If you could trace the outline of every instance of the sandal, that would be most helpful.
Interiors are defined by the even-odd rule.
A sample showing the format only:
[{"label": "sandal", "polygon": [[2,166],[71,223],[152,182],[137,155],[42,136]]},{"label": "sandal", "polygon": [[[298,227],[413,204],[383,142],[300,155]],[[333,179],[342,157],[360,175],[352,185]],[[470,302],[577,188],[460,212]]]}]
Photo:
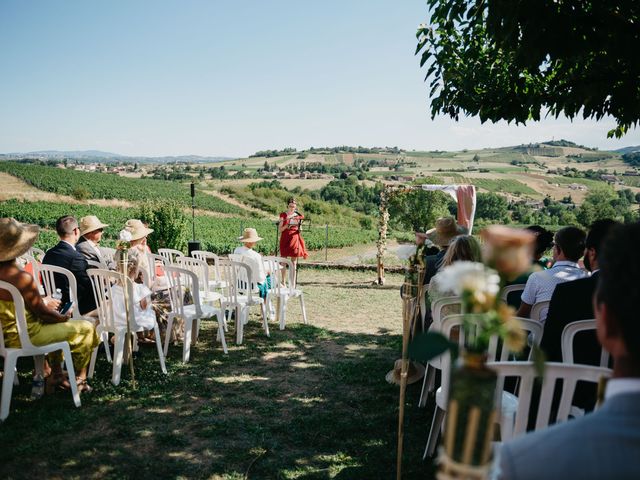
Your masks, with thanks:
[{"label": "sandal", "polygon": [[45,389],[46,394],[52,394],[56,391],[66,391],[70,390],[71,386],[68,379],[64,374],[60,373],[50,375],[46,380],[46,384]]},{"label": "sandal", "polygon": [[87,379],[85,378],[76,377],[77,384],[79,393],[91,393],[93,392],[93,388],[87,383]]}]

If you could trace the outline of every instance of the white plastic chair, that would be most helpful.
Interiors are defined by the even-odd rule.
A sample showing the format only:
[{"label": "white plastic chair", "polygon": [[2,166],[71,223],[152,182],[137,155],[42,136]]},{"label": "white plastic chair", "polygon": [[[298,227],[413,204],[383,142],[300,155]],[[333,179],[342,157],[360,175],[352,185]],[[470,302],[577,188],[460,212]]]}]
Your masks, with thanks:
[{"label": "white plastic chair", "polygon": [[200,300],[204,303],[212,303],[219,302],[222,298],[222,294],[210,288],[209,277],[209,267],[206,261],[199,260],[195,258],[182,256],[184,257],[177,257],[175,265],[181,268],[184,268],[196,274],[198,278],[198,283],[200,290]]},{"label": "white plastic chair", "polygon": [[115,259],[116,249],[108,247],[104,247],[100,246],[102,247],[98,247],[101,252],[103,260],[104,260],[105,264],[114,263],[115,265]]},{"label": "white plastic chair", "polygon": [[28,254],[34,257],[37,261],[41,263],[45,255],[45,253],[43,250],[36,247],[31,247],[28,252]]},{"label": "white plastic chair", "polygon": [[[218,325],[217,339],[221,342],[224,353],[228,353],[224,329],[224,309],[201,303],[198,276],[190,270],[174,266],[166,266],[165,270],[169,283],[169,293],[171,300],[172,310],[168,316],[167,332],[165,336],[164,351],[167,355],[173,322],[177,318],[183,319],[184,324],[183,363],[189,362],[191,342],[197,342],[200,320],[216,316]],[[188,289],[193,299],[193,305],[185,305],[184,296]]]},{"label": "white plastic chair", "polygon": [[[424,458],[433,456],[438,436],[446,411],[449,395],[449,390],[451,378],[451,356],[448,352],[440,356],[442,376],[441,387],[437,389],[435,397],[436,405],[424,455]],[[462,327],[464,320],[464,315],[449,315],[442,321],[440,331],[444,336],[450,338],[453,327],[459,327],[458,344],[461,350],[465,346],[465,333]],[[490,360],[508,361],[510,353],[504,342],[498,354],[499,339],[495,334],[490,340],[487,354]],[[538,323],[528,319],[518,318],[522,324],[523,328],[527,332],[534,343],[539,344],[542,336],[542,326]],[[504,392],[505,400],[505,407],[502,415],[503,419],[511,417],[518,399],[508,392]],[[500,392],[503,384],[499,383]]]},{"label": "white plastic chair", "polygon": [[158,254],[166,259],[170,265],[176,265],[176,259],[184,256],[183,252],[175,249],[165,248],[158,249]]},{"label": "white plastic chair", "polygon": [[[567,324],[563,330],[561,338],[561,347],[563,363],[568,364],[573,364],[574,360],[573,347],[575,335],[580,332],[589,331],[596,331],[596,320],[594,319],[577,321]],[[610,354],[602,347],[600,362],[599,366],[607,368],[609,363]]]},{"label": "white plastic chair", "polygon": [[[88,269],[87,273],[91,280],[96,303],[99,321],[95,331],[104,339],[111,332],[114,336],[114,347],[112,371],[112,383],[117,386],[120,382],[125,349],[125,343],[127,335],[127,325],[116,324],[113,303],[115,285],[123,286],[124,275],[105,269]],[[138,325],[135,317],[133,283],[130,279],[126,278],[127,295],[129,315],[128,319],[130,331],[135,337],[135,333],[143,331],[143,327]],[[162,349],[160,332],[156,321],[153,328],[159,360],[162,372],[166,374],[165,358]],[[89,378],[93,377],[98,348],[92,354],[89,370]],[[108,346],[104,347],[108,353]]]},{"label": "white plastic chair", "polygon": [[250,266],[240,262],[235,262],[231,260],[220,259],[219,265],[221,273],[225,281],[228,285],[223,290],[223,309],[235,310],[236,324],[236,344],[242,344],[244,326],[248,321],[250,308],[256,305],[260,307],[263,321],[263,327],[267,336],[270,336],[266,311],[266,305],[263,299],[258,294],[253,281],[253,273]]},{"label": "white plastic chair", "polygon": [[89,259],[86,260],[86,261],[91,268],[102,269],[107,269],[107,267],[103,262]]},{"label": "white plastic chair", "polygon": [[64,276],[68,284],[69,292],[69,299],[74,302],[72,314],[72,319],[82,319],[87,320],[95,324],[95,318],[89,317],[83,317],[79,312],[77,290],[77,282],[75,277],[72,272],[62,267],[48,264],[42,264],[37,267],[42,283],[45,296],[51,296],[55,293],[57,288],[61,288],[60,278],[56,275]]},{"label": "white plastic chair", "polygon": [[[28,334],[24,301],[18,289],[8,282],[0,281],[0,288],[7,291],[11,294],[15,309],[15,315],[21,348],[9,348],[5,346],[3,333],[0,328],[0,354],[4,359],[4,370],[2,382],[2,391],[0,403],[0,421],[4,421],[9,415],[11,396],[16,373],[16,364],[19,357],[36,356],[36,369],[38,373],[43,373],[44,355],[58,350],[62,350],[70,380],[76,378],[70,348],[67,341],[53,343],[48,345],[38,346],[33,345]],[[81,407],[81,402],[76,382],[71,380],[70,385],[74,403],[76,407]]]},{"label": "white plastic chair", "polygon": [[209,267],[209,286],[210,290],[216,290],[225,286],[224,281],[222,280],[219,268],[219,256],[213,253],[201,250],[195,250],[191,252],[192,257],[207,263]]},{"label": "white plastic chair", "polygon": [[[441,369],[441,359],[439,357],[432,360],[427,364],[422,386],[420,397],[418,404],[419,407],[423,407],[426,405],[428,394],[435,390],[435,380],[437,371]],[[431,307],[432,315],[432,322],[428,330],[431,331],[440,331],[441,326],[443,307],[458,306],[461,310],[462,304],[461,298],[457,296],[450,296],[441,298],[432,303]]]},{"label": "white plastic chair", "polygon": [[[598,383],[602,377],[609,378],[612,373],[611,369],[585,365],[570,365],[559,363],[546,363],[544,375],[536,417],[535,431],[546,427],[551,423],[551,412],[557,380],[562,380],[562,389],[556,422],[562,422],[568,419],[571,411],[573,395],[578,381],[584,381]],[[519,381],[518,400],[517,409],[514,416],[509,419],[503,419],[502,425],[511,431],[510,439],[525,434],[529,418],[534,381],[537,375],[535,367],[533,362],[495,362],[486,365],[497,372],[499,380],[496,391],[496,410],[500,411],[502,401],[504,397],[502,390],[505,378],[516,377]]]},{"label": "white plastic chair", "polygon": [[270,272],[271,286],[267,293],[266,301],[268,306],[268,312],[270,313],[273,307],[272,303],[274,298],[277,300],[278,308],[275,315],[275,320],[279,322],[279,326],[280,330],[284,330],[285,326],[286,306],[289,299],[299,298],[304,325],[308,323],[304,301],[304,295],[301,289],[292,287],[294,278],[293,263],[288,258],[273,256],[264,256],[263,261],[265,262],[266,270]]},{"label": "white plastic chair", "polygon": [[509,285],[504,287],[501,291],[501,300],[505,303],[507,303],[507,300],[510,293],[516,292],[520,292],[524,291],[525,285],[526,284],[512,284],[514,285]]},{"label": "white plastic chair", "polygon": [[529,318],[533,320],[537,321],[543,324],[545,323],[550,301],[543,301],[535,303],[532,307]]}]

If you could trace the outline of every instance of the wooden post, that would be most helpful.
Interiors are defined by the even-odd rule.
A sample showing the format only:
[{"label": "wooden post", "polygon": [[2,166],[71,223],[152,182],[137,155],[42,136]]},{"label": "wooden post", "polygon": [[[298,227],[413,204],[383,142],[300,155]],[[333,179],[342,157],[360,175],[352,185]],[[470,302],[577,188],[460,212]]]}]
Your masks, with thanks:
[{"label": "wooden post", "polygon": [[412,283],[405,281],[402,292],[403,306],[403,328],[402,351],[399,406],[397,460],[397,480],[401,480],[402,468],[403,441],[404,431],[404,421],[405,399],[408,369],[408,347],[410,332],[411,319],[413,315],[411,291]]}]

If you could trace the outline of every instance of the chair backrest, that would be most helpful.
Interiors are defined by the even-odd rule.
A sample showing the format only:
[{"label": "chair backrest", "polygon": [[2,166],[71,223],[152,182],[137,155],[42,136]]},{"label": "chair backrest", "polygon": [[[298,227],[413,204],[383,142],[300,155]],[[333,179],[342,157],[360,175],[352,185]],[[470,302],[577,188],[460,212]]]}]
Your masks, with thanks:
[{"label": "chair backrest", "polygon": [[432,326],[430,327],[436,331],[440,331],[442,320],[443,307],[456,306],[460,306],[460,314],[462,307],[462,301],[460,297],[456,296],[450,296],[448,297],[443,297],[434,302],[431,306],[432,316]]},{"label": "chair backrest", "polygon": [[[18,289],[13,285],[4,281],[0,281],[0,290],[5,290],[9,292],[13,300],[16,323],[22,349],[34,348],[29,336],[27,326],[24,300]],[[2,330],[0,327],[0,353],[4,354],[6,349]]]},{"label": "chair backrest", "polygon": [[550,302],[551,301],[542,301],[536,303],[532,306],[529,318],[533,320],[538,321],[544,324],[547,314]]},{"label": "chair backrest", "polygon": [[282,290],[287,290],[294,287],[294,269],[293,264],[290,259],[284,257],[274,256],[263,256],[263,260],[267,271],[271,273],[271,286],[270,291],[278,295],[279,295]]},{"label": "chair backrest", "polygon": [[242,296],[246,296],[250,303],[252,300],[252,295],[257,286],[254,280],[255,276],[251,266],[243,262],[237,262],[232,260],[231,263],[235,270],[236,279],[235,286],[236,294]]},{"label": "chair backrest", "polygon": [[206,261],[199,260],[195,258],[183,256],[184,257],[177,257],[175,266],[189,270],[197,275],[200,290],[209,293],[209,269]]},{"label": "chair backrest", "polygon": [[45,253],[43,250],[36,247],[31,247],[28,252],[28,254],[35,258],[37,261],[41,263],[45,255]]},{"label": "chair backrest", "polygon": [[[560,401],[556,418],[556,422],[562,422],[568,419],[577,382],[582,381],[598,383],[602,377],[610,377],[612,373],[610,369],[585,365],[570,365],[559,363],[546,363],[545,369],[536,416],[535,430],[545,428],[553,421],[551,417],[554,395],[556,387],[556,380],[562,380]],[[500,385],[504,383],[505,378],[514,377],[518,379],[518,403],[513,430],[514,436],[526,433],[534,382],[537,373],[533,362],[495,362],[486,365],[495,370],[502,381],[496,389],[496,410],[501,411],[502,391]]]},{"label": "chair backrest", "polygon": [[219,256],[213,253],[201,250],[195,250],[190,253],[192,257],[205,262],[209,265],[209,280],[220,281],[219,260]]},{"label": "chair backrest", "polygon": [[[440,332],[446,337],[450,339],[453,328],[458,327],[459,331],[457,340],[459,348],[462,350],[465,346],[467,332],[462,327],[465,317],[463,314],[448,315],[442,320]],[[510,351],[503,342],[500,348],[499,336],[494,335],[490,338],[487,356],[489,361],[499,361],[504,362],[509,360]],[[441,356],[442,381],[441,379],[442,392],[447,399],[450,383],[451,357],[450,353],[446,353]],[[535,342],[539,343],[542,336],[542,326],[534,322],[527,319],[521,319],[523,329],[526,333],[531,334]],[[473,325],[470,329],[470,335],[474,334]]]},{"label": "chair backrest", "polygon": [[501,291],[501,298],[503,302],[507,303],[507,300],[510,293],[523,291],[525,287],[525,284],[512,284],[514,285],[509,285],[504,287]]},{"label": "chair backrest", "polygon": [[183,252],[175,249],[165,248],[158,249],[158,254],[166,259],[170,265],[174,265],[176,262],[176,258],[184,256]]},{"label": "chair backrest", "polygon": [[193,299],[193,303],[195,307],[196,315],[200,317],[202,314],[200,299],[200,294],[198,276],[190,270],[173,265],[164,266],[169,285],[169,294],[173,312],[180,316],[184,316],[184,311],[185,304],[184,299],[188,289]]},{"label": "chair backrest", "polygon": [[125,302],[123,286],[124,275],[107,269],[88,269],[87,273],[91,281],[99,320],[99,325],[108,331],[114,331],[118,326],[116,323],[116,314],[126,318],[133,332],[138,329],[135,315],[133,282],[128,278],[126,279],[128,318],[122,310],[125,306]]},{"label": "chair backrest", "polygon": [[63,267],[47,264],[40,264],[38,267],[38,272],[40,276],[45,296],[52,296],[59,287],[62,291],[67,287],[69,291],[69,299],[74,302],[73,315],[74,319],[80,318],[78,306],[77,287],[77,282],[73,273]]},{"label": "chair backrest", "polygon": [[156,268],[158,267],[164,271],[165,267],[170,264],[166,257],[148,252],[147,255],[147,263],[148,271],[147,269],[148,282],[150,282],[146,285],[150,287],[157,279],[157,272]]},{"label": "chair backrest", "polygon": [[104,247],[100,246],[102,247],[98,247],[102,255],[103,259],[106,263],[115,263],[115,259],[116,249],[108,247]]},{"label": "chair backrest", "polygon": [[[574,354],[573,350],[576,333],[588,331],[596,331],[596,320],[594,319],[577,321],[567,324],[563,330],[561,338],[561,346],[563,363],[570,364],[574,364]],[[609,353],[603,347],[601,351],[600,364],[601,367],[607,367],[609,363]]]}]

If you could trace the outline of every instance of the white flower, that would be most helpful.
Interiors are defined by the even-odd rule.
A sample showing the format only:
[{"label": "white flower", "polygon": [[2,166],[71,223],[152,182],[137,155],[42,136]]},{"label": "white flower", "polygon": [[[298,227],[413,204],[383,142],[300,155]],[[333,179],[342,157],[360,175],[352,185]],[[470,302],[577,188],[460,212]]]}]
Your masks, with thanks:
[{"label": "white flower", "polygon": [[402,245],[397,248],[396,253],[397,257],[402,260],[408,260],[411,256],[415,255],[417,249],[416,245]]},{"label": "white flower", "polygon": [[126,229],[119,232],[119,240],[126,242],[130,242],[132,240],[132,236],[130,232]]},{"label": "white flower", "polygon": [[455,295],[461,295],[463,291],[470,291],[479,294],[484,294],[494,296],[498,294],[500,278],[494,270],[488,268],[481,263],[465,261],[456,262],[442,270],[439,274],[438,285],[441,290],[454,292]]}]

